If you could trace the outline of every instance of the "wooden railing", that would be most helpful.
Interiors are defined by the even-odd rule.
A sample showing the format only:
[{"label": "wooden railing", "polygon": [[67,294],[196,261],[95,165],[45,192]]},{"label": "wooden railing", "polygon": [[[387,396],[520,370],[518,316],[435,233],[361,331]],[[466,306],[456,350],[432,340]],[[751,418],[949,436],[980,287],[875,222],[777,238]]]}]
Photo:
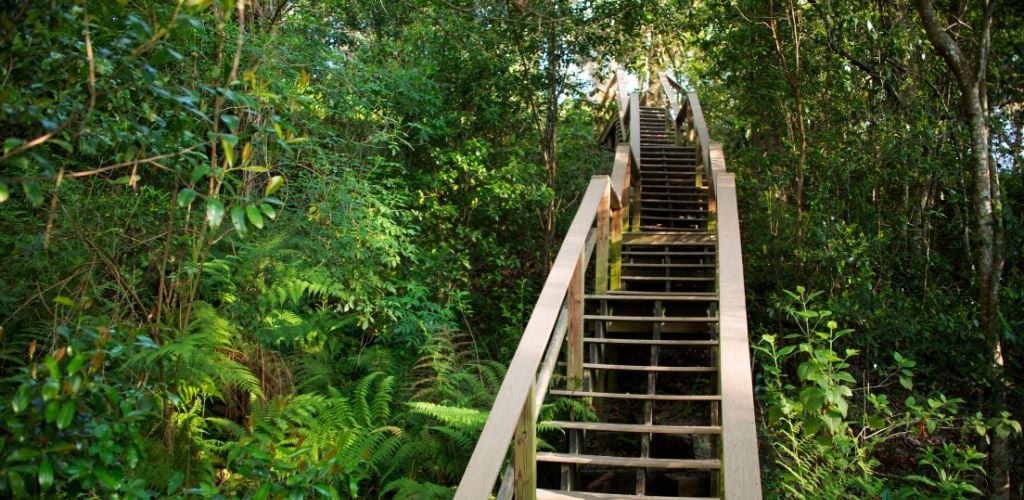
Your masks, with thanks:
[{"label": "wooden railing", "polygon": [[567,339],[567,378],[570,389],[581,389],[583,381],[583,309],[585,272],[594,257],[593,289],[598,293],[618,289],[620,284],[622,232],[627,222],[639,223],[638,208],[641,180],[639,165],[639,95],[634,93],[628,97],[613,81],[609,86],[618,96],[617,119],[621,130],[628,130],[629,143],[617,144],[611,176],[593,176],[590,182],[554,262],[496,397],[488,419],[460,482],[455,498],[467,500],[485,499],[490,497],[510,445],[514,455],[507,468],[496,498],[532,499],[536,497],[536,422],[563,345]]},{"label": "wooden railing", "polygon": [[711,140],[697,94],[685,91],[674,79],[659,73],[660,93],[677,134],[696,147],[698,168],[705,172],[710,193],[709,212],[714,213],[717,250],[717,283],[719,298],[719,337],[722,444],[721,498],[762,498],[752,383],[740,232],[736,193],[735,175],[727,171],[721,144]]}]

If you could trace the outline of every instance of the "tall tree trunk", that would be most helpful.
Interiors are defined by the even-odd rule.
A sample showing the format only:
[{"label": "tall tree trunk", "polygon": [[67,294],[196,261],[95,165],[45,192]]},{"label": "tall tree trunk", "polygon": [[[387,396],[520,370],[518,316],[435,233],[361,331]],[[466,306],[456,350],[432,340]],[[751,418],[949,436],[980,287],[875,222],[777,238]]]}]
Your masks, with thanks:
[{"label": "tall tree trunk", "polygon": [[[546,42],[546,63],[545,76],[547,85],[544,122],[541,139],[543,159],[547,173],[547,187],[554,192],[557,169],[557,130],[559,118],[559,74],[561,61],[557,29],[557,25],[552,25],[549,29]],[[545,246],[546,260],[550,262],[553,258],[557,219],[555,197],[553,197],[549,204],[545,219]]]},{"label": "tall tree trunk", "polygon": [[[929,39],[936,50],[943,58],[958,82],[965,123],[970,131],[971,151],[970,159],[974,184],[972,204],[974,211],[977,284],[980,309],[980,323],[986,348],[990,356],[988,376],[991,387],[990,409],[997,417],[1006,407],[1003,377],[1003,364],[999,326],[999,297],[1003,262],[1001,220],[996,211],[1000,205],[997,173],[990,158],[987,114],[986,69],[990,46],[990,31],[993,17],[994,1],[984,1],[984,14],[977,41],[978,53],[974,61],[969,60],[939,20],[932,0],[915,0],[918,12]],[[1010,494],[1008,440],[992,433],[989,454],[990,499],[1008,499]]]}]

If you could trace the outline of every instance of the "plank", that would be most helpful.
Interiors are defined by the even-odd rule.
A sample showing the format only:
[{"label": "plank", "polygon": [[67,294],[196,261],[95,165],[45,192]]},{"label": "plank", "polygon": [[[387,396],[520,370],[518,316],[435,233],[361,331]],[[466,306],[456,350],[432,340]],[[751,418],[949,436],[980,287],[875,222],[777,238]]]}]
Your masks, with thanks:
[{"label": "plank", "polygon": [[650,263],[624,263],[622,267],[641,268],[672,269],[701,269],[716,268],[715,264],[672,264]]},{"label": "plank", "polygon": [[609,344],[630,345],[656,345],[668,347],[687,347],[718,346],[718,340],[662,340],[640,339],[604,338],[589,337],[584,339],[585,343]]},{"label": "plank", "polygon": [[621,280],[646,281],[661,281],[684,282],[712,282],[716,279],[712,277],[675,277],[653,276],[622,275]]},{"label": "plank", "polygon": [[630,500],[634,499],[639,500],[718,500],[717,498],[707,497],[677,497],[638,495],[603,493],[572,491],[566,491],[539,489],[537,492],[537,499],[541,500]]},{"label": "plank", "polygon": [[707,322],[718,322],[718,317],[693,317],[671,316],[628,316],[606,315],[584,315],[583,320],[604,321],[627,322],[648,322],[667,323],[696,322],[700,323]]},{"label": "plank", "polygon": [[667,294],[655,292],[642,292],[646,295],[624,295],[619,293],[607,294],[589,294],[584,297],[589,300],[632,301],[652,301],[656,300],[665,301],[692,301],[707,302],[717,300],[717,294],[713,292],[682,294]]},{"label": "plank", "polygon": [[718,367],[690,366],[659,366],[637,365],[604,364],[598,363],[584,363],[583,367],[586,369],[596,369],[626,371],[656,372],[669,373],[713,373],[718,371]]},{"label": "plank", "polygon": [[651,395],[647,394],[617,393],[586,391],[573,391],[555,389],[548,391],[551,395],[567,397],[583,397],[613,399],[636,400],[671,401],[683,401],[694,402],[699,401],[716,402],[721,400],[721,395],[681,395],[659,394]]},{"label": "plank", "polygon": [[[735,180],[732,174],[719,174],[715,181],[716,197],[718,201],[718,230],[721,240],[719,246],[720,258],[720,317],[721,361],[720,389],[722,396],[721,424],[725,431],[722,442],[723,472],[723,489],[730,498],[760,498],[762,494],[758,453],[756,427],[743,277],[743,266],[739,222],[735,189]],[[724,171],[725,167],[720,144],[712,146],[712,162],[721,162],[720,169]]]},{"label": "plank", "polygon": [[634,467],[672,469],[691,469],[714,470],[720,468],[721,462],[716,459],[680,459],[619,457],[579,454],[571,454],[548,452],[537,452],[537,462],[565,463],[587,465],[597,465],[619,467]]},{"label": "plank", "polygon": [[714,245],[716,238],[715,233],[705,232],[693,232],[687,233],[665,232],[629,232],[623,234],[623,244],[630,245]]},{"label": "plank", "polygon": [[532,384],[520,417],[514,440],[514,499],[535,500],[537,487],[536,466],[536,419],[533,407],[533,388]]}]

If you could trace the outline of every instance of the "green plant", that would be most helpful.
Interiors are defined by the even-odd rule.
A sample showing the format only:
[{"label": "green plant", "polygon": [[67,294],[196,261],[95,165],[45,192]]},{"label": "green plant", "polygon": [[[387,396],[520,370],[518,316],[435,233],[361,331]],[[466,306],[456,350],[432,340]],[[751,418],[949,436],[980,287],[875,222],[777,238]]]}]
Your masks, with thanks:
[{"label": "green plant", "polygon": [[148,495],[144,483],[132,473],[143,458],[143,437],[148,421],[157,415],[155,402],[140,373],[132,371],[128,362],[135,353],[155,350],[150,338],[111,325],[103,319],[83,318],[75,328],[59,327],[54,348],[44,355],[35,340],[30,344],[26,364],[0,382],[3,389],[0,398],[0,454],[3,460],[0,475],[0,495],[19,497],[34,495],[77,496]]},{"label": "green plant", "polygon": [[943,443],[938,451],[932,445],[926,448],[920,464],[930,467],[934,473],[934,478],[918,475],[909,475],[906,479],[920,483],[928,488],[929,492],[940,498],[963,498],[976,495],[980,496],[982,492],[974,484],[978,477],[984,474],[982,462],[986,455],[977,451],[974,447],[969,446],[962,448],[950,443]]}]

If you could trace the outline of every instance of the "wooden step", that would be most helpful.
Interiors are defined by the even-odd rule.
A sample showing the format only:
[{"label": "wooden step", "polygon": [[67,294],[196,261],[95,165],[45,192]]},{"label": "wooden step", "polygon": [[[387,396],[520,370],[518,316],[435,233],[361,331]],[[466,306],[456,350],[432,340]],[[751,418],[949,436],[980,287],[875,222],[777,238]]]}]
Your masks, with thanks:
[{"label": "wooden step", "polygon": [[654,346],[677,347],[712,347],[718,345],[718,340],[661,340],[639,339],[606,338],[588,337],[584,337],[584,343],[606,344],[617,345],[643,345]]},{"label": "wooden step", "polygon": [[694,366],[667,366],[633,365],[608,364],[596,363],[584,363],[582,368],[587,369],[618,371],[631,371],[665,373],[714,373],[718,371],[717,367]]},{"label": "wooden step", "polygon": [[631,232],[623,233],[622,243],[625,245],[696,245],[715,246],[715,233],[709,232],[694,232],[681,234],[672,232],[659,232],[652,231],[648,232]]},{"label": "wooden step", "polygon": [[689,223],[704,222],[708,221],[708,217],[703,217],[681,216],[675,217],[651,215],[641,215],[641,221],[659,221],[682,222]]},{"label": "wooden step", "polygon": [[705,193],[681,190],[673,192],[643,193],[646,197],[649,194],[650,198],[641,198],[641,206],[646,206],[652,208],[671,208],[671,206],[662,206],[665,205],[675,205],[684,204],[697,205],[700,207],[707,207],[710,201]]},{"label": "wooden step", "polygon": [[[660,151],[683,152],[687,152],[696,155],[696,148],[691,146],[671,145],[659,145],[649,149],[652,151]],[[643,154],[643,150],[641,150],[641,154]]]},{"label": "wooden step", "polygon": [[[652,293],[660,293],[658,292],[653,292],[649,290],[619,290],[615,293],[626,295],[626,294],[641,295],[646,295]],[[709,334],[714,334],[717,332],[702,332]],[[663,293],[680,293],[678,292],[660,292]],[[688,292],[691,293],[702,293],[700,292]],[[689,332],[692,333],[702,333],[700,332]],[[707,293],[713,293],[712,291]]]},{"label": "wooden step", "polygon": [[686,233],[701,230],[707,228],[702,225],[695,223],[682,226],[660,225],[642,225],[638,228],[645,231],[674,231],[682,233]]},{"label": "wooden step", "polygon": [[622,494],[588,492],[538,489],[536,497],[539,500],[644,500],[718,500],[717,498],[709,497],[676,497]]},{"label": "wooden step", "polygon": [[716,279],[713,277],[677,277],[655,276],[622,275],[621,280],[642,281],[661,281],[684,282],[712,282]]},{"label": "wooden step", "polygon": [[606,399],[640,400],[690,402],[702,401],[707,402],[716,402],[721,400],[721,395],[688,395],[646,394],[618,393],[584,391],[574,391],[555,389],[547,391],[550,395],[566,397],[582,397]]},{"label": "wooden step", "polygon": [[687,257],[706,256],[711,256],[715,255],[715,251],[695,252],[665,251],[623,251],[622,256],[675,256],[683,258]]},{"label": "wooden step", "polygon": [[650,263],[631,263],[625,262],[621,264],[623,268],[627,267],[636,268],[654,268],[659,269],[663,268],[674,269],[683,269],[687,268],[694,269],[703,269],[716,268],[715,264],[706,264],[702,263],[692,264],[688,263],[684,264],[672,264]]},{"label": "wooden step", "polygon": [[689,426],[667,425],[626,424],[595,422],[546,421],[545,421],[541,424],[566,429],[611,432],[664,434],[682,434],[686,435],[705,434],[721,434],[721,426]]},{"label": "wooden step", "polygon": [[647,295],[624,295],[617,293],[595,295],[597,294],[585,295],[585,299],[589,300],[628,301],[662,301],[666,302],[681,301],[690,301],[705,302],[717,300],[717,296],[714,292],[679,294],[669,294],[653,292],[647,292]]},{"label": "wooden step", "polygon": [[[691,317],[669,316],[658,317],[654,316],[628,316],[606,315],[585,315],[583,320],[626,322],[647,322],[670,323],[716,322],[718,318],[713,316],[709,317]],[[669,279],[665,277],[652,277],[660,279]]]},{"label": "wooden step", "polygon": [[538,462],[607,466],[616,467],[643,468],[718,470],[721,465],[719,459],[674,459],[656,458],[622,457],[546,452],[537,452],[536,458]]},{"label": "wooden step", "polygon": [[688,213],[692,213],[707,214],[710,212],[708,210],[703,208],[691,209],[673,208],[651,207],[645,207],[641,206],[641,210],[647,210],[659,212],[669,212]]}]

